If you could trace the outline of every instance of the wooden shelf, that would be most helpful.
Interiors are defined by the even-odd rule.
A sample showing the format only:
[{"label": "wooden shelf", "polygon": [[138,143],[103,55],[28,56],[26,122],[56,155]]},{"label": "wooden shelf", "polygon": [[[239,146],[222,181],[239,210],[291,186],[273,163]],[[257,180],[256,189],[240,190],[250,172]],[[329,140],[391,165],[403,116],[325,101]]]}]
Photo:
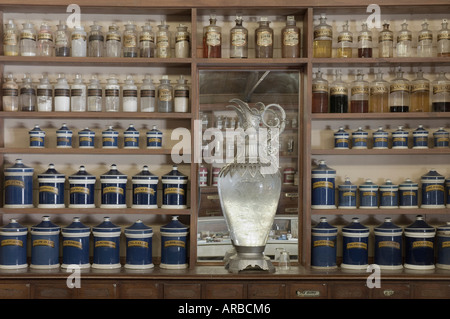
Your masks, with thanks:
[{"label": "wooden shelf", "polygon": [[450,112],[406,112],[404,113],[312,113],[310,117],[312,121],[319,120],[323,121],[330,120],[356,120],[361,121],[362,117],[366,120],[390,120],[413,119],[450,119]]},{"label": "wooden shelf", "polygon": [[161,208],[149,209],[119,208],[121,209],[103,208],[52,208],[54,209],[48,208],[0,208],[0,211],[4,214],[38,214],[42,215],[53,214],[100,214],[107,216],[111,214],[117,215],[118,214],[122,215],[139,214],[150,214],[154,215],[158,214],[163,215],[190,215],[190,209],[165,209]]},{"label": "wooden shelf", "polygon": [[364,67],[385,66],[389,66],[428,65],[432,66],[439,65],[450,65],[450,58],[446,57],[426,57],[388,58],[359,58],[312,58],[311,61],[314,66],[333,67],[341,67],[345,66]]},{"label": "wooden shelf", "polygon": [[269,68],[292,67],[298,68],[298,66],[303,66],[307,64],[309,60],[306,58],[255,58],[243,59],[221,58],[198,58],[193,60],[201,67],[212,67],[214,68],[240,66],[253,67],[259,67],[265,70]]},{"label": "wooden shelf", "polygon": [[417,208],[405,209],[401,208],[389,209],[380,209],[382,208],[374,209],[364,209],[359,208],[355,209],[311,209],[311,214],[314,215],[427,215],[431,214],[436,215],[445,215],[450,213],[450,208],[434,209]]},{"label": "wooden shelf", "polygon": [[444,149],[440,148],[418,149],[413,149],[408,149],[315,149],[311,150],[311,155],[374,155],[450,155],[450,148],[446,148]]},{"label": "wooden shelf", "polygon": [[175,119],[188,119],[192,118],[192,113],[177,113],[173,112],[169,113],[151,112],[10,112],[4,111],[0,113],[0,118],[10,118],[39,119],[65,119],[69,118],[74,119]]},{"label": "wooden shelf", "polygon": [[91,149],[79,148],[0,148],[0,154],[53,154],[57,155],[62,154],[72,154],[95,155],[99,155],[103,154],[108,155],[171,155],[172,149],[129,149],[120,148],[114,149],[95,148]]}]

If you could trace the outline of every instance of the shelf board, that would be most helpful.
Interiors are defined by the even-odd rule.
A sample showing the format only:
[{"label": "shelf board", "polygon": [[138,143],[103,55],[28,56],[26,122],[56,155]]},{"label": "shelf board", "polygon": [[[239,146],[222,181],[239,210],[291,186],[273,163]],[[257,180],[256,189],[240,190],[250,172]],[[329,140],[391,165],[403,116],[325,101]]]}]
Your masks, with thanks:
[{"label": "shelf board", "polygon": [[0,118],[12,118],[37,119],[35,118],[44,119],[65,119],[69,118],[76,119],[188,119],[192,118],[192,113],[177,113],[173,112],[169,113],[151,112],[36,112],[14,112],[2,111],[0,114]]},{"label": "shelf board", "polygon": [[[102,155],[100,154],[109,155],[171,155],[172,149],[143,149],[145,148],[137,149],[127,149],[121,148],[115,149],[93,148],[94,149],[78,148],[0,148],[0,154],[65,154],[72,154],[77,155],[81,154],[86,155]],[[185,154],[179,154],[182,155],[187,155]]]},{"label": "shelf board", "polygon": [[211,67],[215,68],[224,67],[239,67],[243,66],[248,67],[260,67],[265,69],[269,68],[286,67],[294,67],[303,66],[308,63],[309,59],[305,58],[250,58],[246,59],[218,58],[198,58],[194,60],[201,67]]},{"label": "shelf board", "polygon": [[311,209],[311,214],[314,215],[369,215],[373,214],[380,215],[425,215],[429,214],[438,215],[444,215],[450,213],[450,209],[446,208],[438,209],[427,209],[421,208],[403,209],[399,208],[391,209],[380,209],[382,208],[374,209],[362,209],[359,208],[355,209]]},{"label": "shelf board", "polygon": [[191,212],[190,209],[165,209],[161,208],[151,209],[140,209],[126,208],[122,209],[100,208],[56,208],[52,209],[48,208],[1,208],[0,211],[4,214],[39,214],[43,215],[54,214],[103,214],[106,216],[113,214],[129,215],[132,214],[171,215],[190,215]]},{"label": "shelf board", "polygon": [[450,65],[450,58],[446,57],[411,57],[399,58],[395,57],[393,58],[312,58],[311,61],[315,66],[327,66],[331,67],[336,66],[347,66],[351,65],[357,67],[386,66],[398,65],[402,66],[415,65]]},{"label": "shelf board", "polygon": [[360,121],[362,117],[365,120],[386,120],[393,119],[391,120],[408,119],[450,119],[450,112],[416,112],[394,113],[387,112],[385,113],[312,113],[310,116],[311,120],[356,120]]},{"label": "shelf board", "polygon": [[411,149],[314,149],[311,151],[311,155],[373,155],[450,155],[450,148],[439,148],[419,149],[415,149],[409,148]]}]

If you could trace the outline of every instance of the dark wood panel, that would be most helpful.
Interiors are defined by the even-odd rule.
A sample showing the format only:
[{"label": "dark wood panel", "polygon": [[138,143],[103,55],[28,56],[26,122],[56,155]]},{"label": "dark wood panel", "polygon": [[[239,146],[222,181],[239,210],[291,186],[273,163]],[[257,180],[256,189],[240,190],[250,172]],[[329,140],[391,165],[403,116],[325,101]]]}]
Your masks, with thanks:
[{"label": "dark wood panel", "polygon": [[26,283],[4,283],[0,284],[0,299],[26,299],[30,298],[30,284]]},{"label": "dark wood panel", "polygon": [[286,293],[286,284],[248,284],[247,294],[249,299],[285,299]]},{"label": "dark wood panel", "polygon": [[372,298],[379,299],[405,299],[410,298],[412,294],[411,291],[411,285],[408,283],[386,283],[381,280],[381,288],[372,288],[371,290],[372,294]]},{"label": "dark wood panel", "polygon": [[359,282],[358,283],[354,282],[340,282],[338,283],[333,283],[330,287],[330,298],[335,299],[362,299],[369,298],[369,294],[370,290],[366,285]]},{"label": "dark wood panel", "polygon": [[164,299],[201,299],[201,284],[185,284],[177,283],[175,284],[164,284]]},{"label": "dark wood panel", "polygon": [[76,288],[68,288],[64,281],[62,284],[61,281],[54,281],[47,283],[32,283],[32,299],[73,299],[76,295]]},{"label": "dark wood panel", "polygon": [[112,299],[117,298],[117,285],[115,282],[101,283],[87,283],[82,280],[80,288],[75,288],[77,293],[77,298],[82,299]]},{"label": "dark wood panel", "polygon": [[328,285],[324,283],[297,283],[293,284],[288,284],[288,299],[326,299],[328,295]]},{"label": "dark wood panel", "polygon": [[162,285],[158,283],[145,282],[139,281],[141,282],[121,282],[119,286],[119,298],[124,299],[158,299],[162,298]]},{"label": "dark wood panel", "polygon": [[414,283],[413,288],[413,298],[424,299],[450,299],[450,282],[443,282],[441,283]]},{"label": "dark wood panel", "polygon": [[240,299],[244,298],[244,284],[217,284],[204,284],[205,292],[205,299]]}]

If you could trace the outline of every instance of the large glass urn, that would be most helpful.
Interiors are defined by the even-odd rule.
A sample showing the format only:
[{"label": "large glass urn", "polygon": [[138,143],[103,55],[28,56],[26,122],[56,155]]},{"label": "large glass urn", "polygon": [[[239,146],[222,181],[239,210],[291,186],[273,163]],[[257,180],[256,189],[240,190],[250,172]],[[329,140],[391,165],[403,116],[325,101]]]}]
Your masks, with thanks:
[{"label": "large glass urn", "polygon": [[[236,253],[227,260],[226,268],[233,274],[243,270],[263,270],[271,272],[275,271],[270,259],[264,256],[265,246],[273,223],[279,200],[282,182],[278,164],[278,136],[284,128],[285,122],[285,113],[281,106],[274,104],[265,106],[261,103],[255,103],[261,109],[251,108],[244,102],[237,99],[230,100],[239,106],[229,105],[236,110],[242,128],[245,133],[245,152],[239,153],[234,157],[234,161],[224,166],[219,173],[218,190],[221,206]],[[257,143],[255,137],[259,137]]]}]

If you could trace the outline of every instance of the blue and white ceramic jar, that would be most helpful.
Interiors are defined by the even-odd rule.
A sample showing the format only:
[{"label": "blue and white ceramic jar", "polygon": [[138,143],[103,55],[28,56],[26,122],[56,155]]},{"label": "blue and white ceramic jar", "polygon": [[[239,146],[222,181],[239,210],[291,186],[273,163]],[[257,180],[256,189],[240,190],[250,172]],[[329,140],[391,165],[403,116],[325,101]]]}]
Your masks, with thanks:
[{"label": "blue and white ceramic jar", "polygon": [[108,149],[114,149],[118,148],[118,135],[119,135],[118,131],[115,131],[112,126],[109,126],[108,129],[104,130],[102,133],[102,147]]},{"label": "blue and white ceramic jar", "polygon": [[118,170],[116,165],[112,164],[109,171],[100,176],[101,188],[101,208],[126,208],[126,192],[127,176],[119,171]]},{"label": "blue and white ceramic jar", "polygon": [[124,148],[129,149],[138,149],[139,147],[139,141],[140,131],[136,130],[133,124],[130,124],[128,128],[124,132]]},{"label": "blue and white ceramic jar", "polygon": [[447,224],[437,227],[436,240],[436,246],[437,254],[436,267],[442,269],[450,269],[450,222],[445,223]]},{"label": "blue and white ceramic jar", "polygon": [[80,166],[80,167],[78,172],[68,177],[69,185],[69,195],[70,199],[69,204],[69,208],[95,208],[95,196],[94,198],[95,189],[96,177],[90,174],[86,171],[84,165]]},{"label": "blue and white ceramic jar", "polygon": [[160,228],[161,238],[161,262],[160,267],[167,269],[182,269],[188,267],[187,260],[187,253],[186,246],[188,231],[188,227],[180,222],[179,223],[178,216],[174,216],[171,222],[165,225]]},{"label": "blue and white ceramic jar", "polygon": [[388,217],[383,221],[385,222],[374,229],[375,240],[374,257],[374,263],[380,266],[381,269],[397,270],[403,268],[402,261],[402,236],[403,232],[402,228],[392,223],[392,218]]},{"label": "blue and white ceramic jar", "polygon": [[162,176],[161,181],[162,181],[163,199],[163,203],[161,208],[174,209],[183,209],[187,208],[187,187],[188,177],[179,171],[177,166],[173,164],[172,171]]},{"label": "blue and white ceramic jar", "polygon": [[61,266],[62,268],[66,268],[71,265],[76,265],[83,269],[90,267],[89,259],[90,239],[90,228],[86,226],[81,222],[79,217],[74,217],[72,223],[62,229],[62,238],[63,260]]},{"label": "blue and white ceramic jar", "polygon": [[445,131],[443,127],[440,127],[438,130],[433,133],[434,148],[448,148],[449,146],[449,132]]},{"label": "blue and white ceramic jar", "polygon": [[369,228],[368,228],[360,223],[359,218],[353,218],[351,223],[342,229],[343,241],[343,261],[340,268],[347,269],[367,269],[368,263],[368,246]]},{"label": "blue and white ceramic jar", "polygon": [[336,245],[337,231],[337,227],[332,226],[327,222],[327,218],[321,216],[320,221],[317,225],[312,228],[311,258],[311,267],[317,269],[332,269],[337,268],[336,259],[337,249]]},{"label": "blue and white ceramic jar", "polygon": [[334,149],[349,149],[349,133],[345,131],[343,127],[340,127],[338,131],[334,133]]},{"label": "blue and white ceramic jar", "polygon": [[352,149],[367,149],[368,145],[368,132],[364,131],[360,126],[356,131],[352,132]]},{"label": "blue and white ceramic jar", "polygon": [[104,217],[103,222],[93,228],[94,246],[93,261],[92,268],[101,269],[113,269],[121,267],[120,260],[120,242],[121,228],[117,226],[112,223],[109,217]]},{"label": "blue and white ceramic jar", "polygon": [[126,237],[126,261],[125,268],[132,269],[148,269],[154,267],[152,260],[152,240],[153,232],[151,227],[145,225],[141,220],[137,220],[134,224],[124,230],[124,234]]},{"label": "blue and white ceramic jar", "polygon": [[94,148],[95,144],[95,132],[89,129],[90,128],[86,128],[78,132],[79,140],[79,148],[86,148],[90,149]]},{"label": "blue and white ceramic jar", "polygon": [[388,132],[383,130],[383,127],[379,127],[377,131],[373,132],[373,149],[388,149],[389,135],[389,133]]},{"label": "blue and white ceramic jar", "polygon": [[356,209],[356,208],[357,186],[351,183],[350,179],[346,176],[345,182],[342,184],[338,186],[338,209]]},{"label": "blue and white ceramic jar", "polygon": [[444,183],[445,185],[445,180],[444,176],[440,175],[435,169],[431,169],[429,172],[421,177],[422,193],[422,199],[421,208],[445,208],[444,198],[445,194],[445,190]]},{"label": "blue and white ceramic jar", "polygon": [[147,135],[147,148],[150,149],[158,149],[162,148],[162,136],[163,136],[162,132],[158,130],[156,125],[153,125],[153,126],[152,130],[148,131],[146,135]]},{"label": "blue and white ceramic jar", "polygon": [[335,198],[335,186],[336,170],[333,169],[327,166],[324,160],[320,160],[318,166],[312,169],[311,179],[312,187],[312,202],[311,209],[336,209]]},{"label": "blue and white ceramic jar", "polygon": [[49,216],[43,216],[42,221],[38,224],[31,227],[31,263],[29,267],[39,269],[52,269],[60,267],[59,260],[59,251],[60,227],[52,223]]},{"label": "blue and white ceramic jar", "polygon": [[143,209],[147,209],[158,208],[157,204],[157,200],[158,176],[154,175],[149,171],[148,166],[144,165],[142,171],[132,177],[132,193],[133,195],[132,208]]},{"label": "blue and white ceramic jar", "polygon": [[392,148],[395,149],[408,149],[408,138],[409,132],[404,130],[402,126],[399,126],[397,130],[393,132],[392,133]]},{"label": "blue and white ceramic jar", "polygon": [[429,132],[423,128],[423,125],[419,125],[417,129],[413,131],[413,149],[427,149],[428,147],[428,138]]},{"label": "blue and white ceramic jar", "polygon": [[393,184],[391,180],[387,179],[385,183],[385,184],[379,186],[379,192],[380,202],[379,207],[382,209],[392,209],[397,208],[399,207],[398,186],[398,185]]},{"label": "blue and white ceramic jar", "polygon": [[405,209],[414,208],[418,208],[418,183],[413,182],[411,179],[407,178],[406,180],[399,185],[399,208]]},{"label": "blue and white ceramic jar", "polygon": [[446,178],[445,181],[445,185],[446,201],[446,208],[450,208],[450,178]]},{"label": "blue and white ceramic jar", "polygon": [[432,227],[425,222],[423,216],[418,215],[415,222],[405,228],[405,268],[419,270],[430,270],[435,268],[434,261],[434,240],[436,232],[434,227]]},{"label": "blue and white ceramic jar", "polygon": [[45,144],[45,135],[46,135],[45,131],[41,130],[39,125],[35,125],[33,129],[29,131],[30,142],[29,145],[30,148],[44,148]]},{"label": "blue and white ceramic jar", "polygon": [[56,147],[59,148],[72,148],[72,140],[73,132],[67,127],[66,123],[62,123],[64,124],[56,131],[57,143]]},{"label": "blue and white ceramic jar", "polygon": [[39,195],[39,199],[38,208],[65,208],[65,198],[64,194],[65,188],[65,175],[58,172],[55,168],[54,164],[49,164],[48,169],[44,172],[38,175]]},{"label": "blue and white ceramic jar", "polygon": [[25,227],[18,223],[17,219],[11,217],[10,223],[0,228],[0,269],[20,269],[28,267],[27,258],[27,237],[28,231],[27,227]]},{"label": "blue and white ceramic jar", "polygon": [[33,179],[34,169],[23,164],[22,159],[16,159],[15,164],[11,167],[5,169],[4,176],[5,208],[33,208]]},{"label": "blue and white ceramic jar", "polygon": [[359,200],[360,198],[359,208],[364,209],[377,209],[378,207],[378,200],[379,196],[378,189],[379,189],[378,185],[374,184],[371,179],[366,179],[365,183],[359,186]]}]

